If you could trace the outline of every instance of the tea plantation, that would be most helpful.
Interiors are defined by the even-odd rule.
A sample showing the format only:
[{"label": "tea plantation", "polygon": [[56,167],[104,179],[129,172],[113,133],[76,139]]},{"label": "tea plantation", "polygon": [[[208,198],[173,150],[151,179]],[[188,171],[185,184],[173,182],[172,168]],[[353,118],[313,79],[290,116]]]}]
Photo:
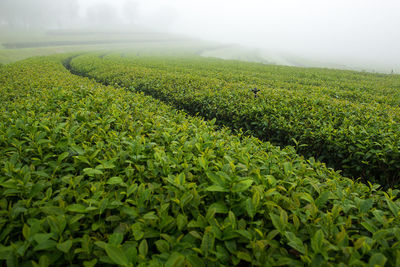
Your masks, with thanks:
[{"label": "tea plantation", "polygon": [[[399,115],[396,77],[348,73],[349,79],[336,82],[335,71],[290,69],[274,66],[249,65],[249,74],[241,74],[240,63],[201,59],[148,59],[129,57],[88,55],[38,57],[2,66],[0,74],[0,262],[8,266],[245,266],[400,266],[400,209],[399,190],[388,188],[382,191],[376,183],[362,183],[346,177],[312,158],[308,159],[298,155],[293,147],[280,148],[272,144],[224,127],[241,128],[274,143],[289,144],[293,138],[298,144],[297,150],[343,167],[346,173],[358,174],[366,180],[395,184],[399,176]],[[193,114],[198,113],[210,121],[189,115],[143,93],[152,95]],[[375,80],[386,86],[382,91],[368,82]],[[260,96],[255,98],[249,86],[261,88]],[[291,87],[293,82],[303,81],[304,86]],[[358,81],[363,86],[363,90],[356,89]],[[93,77],[96,81],[75,74]]]},{"label": "tea plantation", "polygon": [[[400,178],[400,75],[368,74],[334,70],[306,69],[287,67],[204,59],[160,59],[113,55],[99,58],[95,55],[86,55],[72,59],[70,66],[74,72],[93,78],[102,83],[121,86],[134,91],[140,91],[165,101],[194,115],[199,114],[208,119],[217,118],[217,123],[237,129],[249,130],[254,136],[281,146],[292,145],[297,146],[297,151],[306,157],[313,157],[324,162],[329,166],[342,170],[344,175],[355,178],[361,177],[364,182],[376,182],[386,185],[397,185]],[[256,87],[260,92],[256,95],[251,91]]]}]

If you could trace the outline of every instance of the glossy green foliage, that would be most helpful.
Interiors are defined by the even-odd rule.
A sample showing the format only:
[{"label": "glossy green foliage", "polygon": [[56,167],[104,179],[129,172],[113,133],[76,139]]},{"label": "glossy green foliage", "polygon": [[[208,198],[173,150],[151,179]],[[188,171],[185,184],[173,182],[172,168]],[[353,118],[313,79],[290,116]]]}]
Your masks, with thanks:
[{"label": "glossy green foliage", "polygon": [[[95,55],[85,55],[72,60],[72,69],[105,84],[117,85],[146,93],[169,103],[192,114],[199,114],[208,119],[216,118],[218,123],[237,129],[249,130],[253,135],[278,145],[295,145],[298,152],[307,157],[314,157],[337,169],[343,170],[343,174],[356,179],[360,177],[364,180],[393,186],[398,184],[400,165],[400,90],[400,80],[398,75],[369,74],[331,70],[306,69],[274,66],[264,66],[259,64],[239,63],[205,59],[171,59],[171,64],[165,59],[159,59],[111,56],[99,58]],[[257,98],[250,90],[255,87],[261,90]]]},{"label": "glossy green foliage", "polygon": [[177,111],[150,97],[113,87],[107,87],[69,73],[61,64],[63,57],[33,58],[0,68],[0,262],[9,266],[102,266],[109,265],[132,266],[231,266],[235,265],[274,266],[364,266],[400,265],[400,206],[398,190],[379,191],[375,185],[368,186],[343,177],[320,163],[300,157],[290,148],[281,149],[253,138],[234,135],[225,129],[217,129],[213,124]]}]

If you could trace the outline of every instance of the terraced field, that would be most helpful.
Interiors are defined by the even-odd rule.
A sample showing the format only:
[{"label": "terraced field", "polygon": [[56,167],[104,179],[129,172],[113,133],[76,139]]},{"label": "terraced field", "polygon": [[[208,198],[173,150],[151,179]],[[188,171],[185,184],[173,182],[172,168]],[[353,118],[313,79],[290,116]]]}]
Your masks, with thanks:
[{"label": "terraced field", "polygon": [[[250,74],[254,71],[254,83],[248,75],[239,78],[241,63],[199,59],[144,59],[129,57],[86,55],[62,55],[29,59],[0,67],[0,260],[9,266],[94,265],[147,266],[304,266],[394,266],[400,264],[400,213],[399,189],[382,190],[374,182],[367,185],[345,177],[315,160],[299,156],[293,147],[280,148],[270,143],[217,126],[215,122],[238,129],[242,127],[257,136],[282,144],[296,140],[300,152],[312,151],[324,161],[329,155],[344,166],[341,158],[347,158],[349,167],[343,169],[349,174],[357,165],[364,179],[396,182],[398,166],[398,97],[382,92],[376,100],[371,99],[378,87],[357,91],[354,99],[338,99],[327,92],[334,92],[334,78],[320,78],[332,80],[318,99],[314,90],[289,88],[305,75],[298,69],[248,64]],[[349,73],[351,77],[360,75],[381,82],[389,92],[396,92],[396,77]],[[262,75],[272,75],[274,70],[294,72],[281,87],[275,86],[280,81],[269,80]],[[213,120],[208,121],[177,111],[177,107]],[[250,90],[255,86],[262,90],[257,98]],[[143,92],[164,100],[174,107],[147,96]],[[66,66],[74,73],[93,77],[96,81],[70,73]],[[350,94],[351,88],[337,91],[344,95]],[[367,152],[371,155],[365,164],[362,160]],[[355,85],[347,80],[340,84]],[[328,70],[314,70],[323,74]]]}]

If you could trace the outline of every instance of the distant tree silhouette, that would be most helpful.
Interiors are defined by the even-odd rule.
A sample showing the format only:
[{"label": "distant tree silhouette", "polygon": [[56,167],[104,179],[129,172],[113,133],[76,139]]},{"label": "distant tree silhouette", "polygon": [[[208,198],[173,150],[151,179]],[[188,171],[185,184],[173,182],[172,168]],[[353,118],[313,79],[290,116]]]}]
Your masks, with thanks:
[{"label": "distant tree silhouette", "polygon": [[78,16],[79,7],[77,1],[78,0],[66,0],[62,1],[46,0],[0,0],[0,25],[13,29],[18,28],[28,29],[31,28],[60,28],[69,26]]},{"label": "distant tree silhouette", "polygon": [[137,16],[139,8],[139,4],[135,1],[132,1],[126,0],[123,7],[123,14],[125,18],[129,23],[130,24],[135,24],[137,21]]}]

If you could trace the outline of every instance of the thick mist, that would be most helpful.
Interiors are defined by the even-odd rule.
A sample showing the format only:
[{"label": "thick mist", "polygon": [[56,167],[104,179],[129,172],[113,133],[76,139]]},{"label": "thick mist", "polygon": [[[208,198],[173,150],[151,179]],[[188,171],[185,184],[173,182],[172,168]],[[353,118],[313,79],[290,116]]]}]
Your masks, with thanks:
[{"label": "thick mist", "polygon": [[277,55],[287,58],[305,59],[304,62],[327,63],[332,63],[351,67],[400,72],[400,15],[400,1],[394,0],[300,0],[204,0],[200,1],[190,0],[110,0],[0,0],[0,26],[8,28],[44,28],[49,29],[91,27],[119,29],[123,28],[150,29],[161,32],[179,33],[188,36],[225,43],[234,43],[263,51],[267,55]]},{"label": "thick mist", "polygon": [[[328,62],[372,69],[377,68],[393,69],[400,72],[400,1],[394,0],[322,0],[248,0],[242,1],[214,0],[192,1],[175,0],[170,4],[176,8],[179,16],[171,27],[172,30],[205,38],[225,42],[233,42],[285,55],[291,55],[324,63]],[[153,0],[155,6],[157,1]]]}]

